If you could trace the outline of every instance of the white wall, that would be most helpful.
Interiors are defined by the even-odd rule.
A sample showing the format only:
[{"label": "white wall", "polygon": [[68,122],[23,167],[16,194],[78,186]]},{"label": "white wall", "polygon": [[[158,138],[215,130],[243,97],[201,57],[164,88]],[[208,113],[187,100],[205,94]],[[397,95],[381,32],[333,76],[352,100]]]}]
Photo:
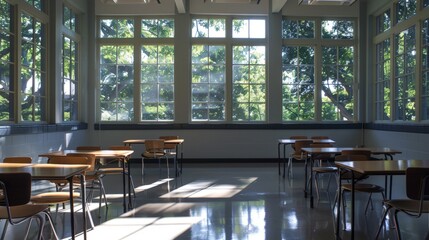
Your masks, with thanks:
[{"label": "white wall", "polygon": [[38,157],[38,155],[46,152],[67,149],[74,149],[78,145],[83,145],[88,144],[87,140],[87,131],[73,131],[71,132],[57,132],[53,133],[31,134],[20,134],[0,137],[0,159],[9,156],[28,156],[33,158],[33,162],[46,162],[47,159]]},{"label": "white wall", "polygon": [[368,146],[390,147],[402,151],[402,154],[395,156],[395,159],[413,159],[424,160],[429,159],[429,145],[428,147],[429,139],[429,134],[410,133],[402,132],[381,131],[377,130],[365,130],[365,144]]},{"label": "white wall", "polygon": [[[149,138],[157,138],[162,135],[176,135],[185,139],[184,148],[184,158],[198,159],[223,158],[221,159],[268,158],[277,158],[277,140],[281,138],[286,138],[293,135],[305,135],[309,136],[318,135],[326,135],[337,141],[336,146],[352,147],[361,144],[362,131],[357,129],[347,130],[338,129],[336,130],[236,130],[229,130],[209,129],[207,130],[138,130],[94,131],[93,143],[105,147],[113,145],[122,145],[122,141],[128,139]],[[134,145],[135,152],[132,158],[138,158],[144,149],[143,146]]]}]

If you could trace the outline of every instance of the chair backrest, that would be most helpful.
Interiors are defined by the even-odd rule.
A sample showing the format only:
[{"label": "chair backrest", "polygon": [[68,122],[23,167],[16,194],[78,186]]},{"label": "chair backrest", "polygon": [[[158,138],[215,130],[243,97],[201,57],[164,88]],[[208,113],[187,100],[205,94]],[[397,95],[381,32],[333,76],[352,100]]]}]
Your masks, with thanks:
[{"label": "chair backrest", "polygon": [[0,201],[0,206],[15,206],[27,204],[30,200],[31,196],[31,174],[23,172],[18,172],[16,173],[0,173],[0,187],[3,193],[3,197]]},{"label": "chair backrest", "polygon": [[48,163],[55,164],[82,164],[89,165],[89,168],[85,171],[93,171],[95,167],[95,155],[89,154],[74,153],[70,153],[66,155],[68,156],[57,156],[49,158]]},{"label": "chair backrest", "polygon": [[25,157],[17,156],[15,157],[5,157],[3,160],[4,163],[30,163],[32,162],[32,158],[30,157]]},{"label": "chair backrest", "polygon": [[327,136],[312,136],[311,139],[329,139],[329,137]]},{"label": "chair backrest", "polygon": [[[333,145],[329,143],[314,143],[310,144],[310,147],[315,148],[328,148],[333,147]],[[318,156],[314,156],[314,159],[321,159],[319,160],[327,159],[331,159],[333,158],[332,154],[328,153],[324,153],[320,154],[316,155]]]},{"label": "chair backrest", "polygon": [[109,146],[108,149],[111,150],[132,150],[132,147],[127,145],[118,145],[116,146]]},{"label": "chair backrest", "polygon": [[300,139],[295,142],[295,150],[294,155],[297,156],[301,155],[302,154],[302,150],[301,149],[306,147],[310,147],[310,146],[313,142],[313,140],[309,139]]},{"label": "chair backrest", "polygon": [[[179,139],[179,136],[160,136],[159,139],[168,140]],[[166,143],[164,145],[164,149],[174,149],[176,148],[176,144],[172,144]]]},{"label": "chair backrest", "polygon": [[411,167],[406,169],[406,189],[407,197],[411,199],[418,200],[429,200],[429,168],[423,168]]},{"label": "chair backrest", "polygon": [[85,150],[90,150],[94,151],[101,150],[103,149],[99,146],[78,146],[77,145],[76,150],[82,150],[80,151]]},{"label": "chair backrest", "polygon": [[[293,139],[297,140],[302,139],[308,139],[307,136],[299,135],[293,135],[295,136],[290,136],[289,139]],[[291,146],[295,151],[296,147],[295,149],[295,144],[291,144]]]},{"label": "chair backrest", "polygon": [[341,151],[341,155],[363,155],[367,157],[366,161],[367,160],[369,160],[371,156],[371,151],[369,150],[355,149],[351,149],[353,150],[345,150]]},{"label": "chair backrest", "polygon": [[164,139],[152,139],[150,140],[145,140],[145,151],[151,153],[160,153],[164,151]]}]

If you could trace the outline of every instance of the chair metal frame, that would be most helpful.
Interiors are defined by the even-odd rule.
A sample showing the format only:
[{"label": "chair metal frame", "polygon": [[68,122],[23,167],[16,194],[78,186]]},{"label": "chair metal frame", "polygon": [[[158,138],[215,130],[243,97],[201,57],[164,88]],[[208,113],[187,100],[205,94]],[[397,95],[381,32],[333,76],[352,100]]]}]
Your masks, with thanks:
[{"label": "chair metal frame", "polygon": [[401,240],[400,230],[397,217],[398,212],[402,212],[411,217],[418,218],[424,213],[429,213],[429,168],[409,167],[406,171],[406,191],[408,199],[401,199],[387,200],[383,202],[384,209],[383,216],[378,229],[375,239],[379,239],[378,238],[387,216],[392,210],[394,210],[394,214],[393,220],[396,231],[397,239]]},{"label": "chair metal frame", "polygon": [[[59,239],[56,233],[52,219],[52,218],[49,212],[49,205],[35,205],[29,204],[31,196],[31,180],[32,182],[31,174],[23,172],[17,173],[0,173],[0,187],[2,191],[2,197],[0,203],[0,209],[6,212],[7,217],[2,216],[2,219],[7,219],[2,234],[1,239],[5,238],[8,225],[18,225],[35,217],[39,220],[39,226],[38,239],[42,239],[43,230],[45,222],[45,217],[47,218],[52,230],[55,239]],[[29,229],[28,227],[25,237],[27,238]]]}]

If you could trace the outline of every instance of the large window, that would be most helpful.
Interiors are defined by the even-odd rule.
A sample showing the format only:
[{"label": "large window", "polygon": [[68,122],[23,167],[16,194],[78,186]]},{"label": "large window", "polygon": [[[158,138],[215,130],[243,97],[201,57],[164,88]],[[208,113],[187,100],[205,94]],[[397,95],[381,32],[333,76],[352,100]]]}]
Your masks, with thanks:
[{"label": "large window", "polygon": [[[429,40],[428,31],[428,19],[417,19],[425,14],[418,14],[422,10],[417,7],[418,0],[400,0],[389,5],[389,9],[377,16],[376,19],[381,19],[389,11],[395,13],[389,18],[385,18],[384,24],[378,24],[376,27],[375,46],[376,50],[375,77],[375,120],[416,122],[424,120],[429,120],[428,106],[429,86],[427,74],[428,72],[428,44]],[[417,72],[417,66],[421,66],[421,71]],[[392,26],[386,29],[385,25]],[[417,62],[420,58],[421,55],[421,63]],[[421,35],[421,39],[415,39]],[[425,7],[424,1],[422,7]],[[416,33],[420,30],[420,34]]]},{"label": "large window", "polygon": [[390,81],[391,71],[390,44],[390,39],[387,39],[377,45],[376,48],[376,95],[376,118],[380,120],[387,120],[391,119],[391,105],[390,101],[391,87]]},{"label": "large window", "polygon": [[[354,20],[297,20],[284,18],[282,33],[283,38],[282,63],[283,67],[282,88],[282,121],[320,120],[325,121],[353,121],[357,119],[354,115],[355,110],[354,97],[356,89],[353,88],[355,80],[354,70],[356,55],[355,51]],[[315,36],[316,28],[320,28],[321,36]],[[319,52],[321,57],[316,57]]]},{"label": "large window", "polygon": [[[78,50],[79,52],[78,36],[76,32],[77,16],[69,7],[63,6],[63,25],[67,30],[64,31],[62,42],[63,45],[62,50],[62,95],[63,99],[62,103],[63,121],[78,121],[78,107],[79,71]],[[72,32],[68,34],[70,30]]]},{"label": "large window", "polygon": [[225,50],[225,46],[203,45],[194,45],[192,49],[192,120],[205,121],[221,121],[225,120]]},{"label": "large window", "polygon": [[[100,121],[123,121],[127,122],[140,121],[174,121],[174,21],[170,19],[113,18],[100,19],[99,31],[100,69]],[[139,58],[140,62],[134,60]]]},{"label": "large window", "polygon": [[16,91],[14,80],[15,79],[14,74],[15,65],[14,58],[14,48],[13,44],[15,36],[13,26],[13,9],[11,5],[4,0],[0,0],[0,121],[14,121],[15,114],[14,110]]},{"label": "large window", "polygon": [[[265,19],[223,18],[194,18],[192,28],[193,43],[192,48],[192,103],[191,107],[192,115],[191,121],[224,121],[243,122],[266,121],[266,74],[265,23]],[[227,72],[232,73],[227,76]],[[227,66],[228,61],[231,65]]]},{"label": "large window", "polygon": [[422,101],[421,99],[422,105],[422,119],[425,120],[429,120],[429,19],[425,19],[423,22],[422,29],[422,62],[421,66],[422,72]]},{"label": "large window", "polygon": [[22,36],[21,41],[21,121],[46,121],[46,77],[46,32],[45,25],[35,18],[25,13],[21,13],[21,31]]}]

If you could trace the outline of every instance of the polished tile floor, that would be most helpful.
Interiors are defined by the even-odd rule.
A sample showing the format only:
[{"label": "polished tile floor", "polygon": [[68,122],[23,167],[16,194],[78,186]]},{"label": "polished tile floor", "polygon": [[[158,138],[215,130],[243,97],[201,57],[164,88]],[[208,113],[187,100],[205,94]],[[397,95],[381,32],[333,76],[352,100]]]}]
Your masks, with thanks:
[{"label": "polished tile floor", "polygon": [[[293,179],[284,179],[278,176],[276,163],[260,164],[245,164],[221,163],[217,164],[186,164],[182,175],[175,179],[171,169],[169,178],[165,167],[160,171],[157,164],[146,165],[144,178],[139,165],[133,164],[132,173],[136,190],[136,198],[132,199],[134,208],[124,214],[122,204],[121,175],[105,177],[105,186],[109,203],[107,208],[103,205],[100,218],[96,198],[91,205],[92,214],[96,227],[88,232],[88,239],[176,239],[180,240],[237,239],[335,239],[333,206],[336,184],[331,180],[329,191],[325,191],[329,177],[322,177],[320,183],[322,188],[319,200],[315,199],[315,208],[309,208],[309,199],[304,197],[304,175],[303,164],[294,164]],[[368,194],[357,194],[357,211],[355,239],[374,239],[382,212],[380,195],[373,195],[373,209],[364,214],[365,206]],[[429,226],[429,217],[425,215],[418,219],[401,214],[399,218],[403,239],[425,239]],[[55,217],[57,231],[62,239],[70,239],[69,215],[66,208]],[[394,184],[395,188],[394,197],[403,193],[404,177],[395,177]],[[348,210],[346,216],[346,230],[341,230],[340,235],[342,239],[350,239],[350,218]],[[9,228],[9,239],[21,239],[23,230]],[[383,230],[381,239],[396,239],[393,228],[387,231]],[[78,231],[82,232],[81,213],[77,213]],[[384,183],[384,178],[370,177],[371,181]],[[39,183],[36,187],[43,188],[46,184]],[[45,235],[49,234],[49,228],[45,228]],[[79,239],[83,239],[80,234]]]}]

